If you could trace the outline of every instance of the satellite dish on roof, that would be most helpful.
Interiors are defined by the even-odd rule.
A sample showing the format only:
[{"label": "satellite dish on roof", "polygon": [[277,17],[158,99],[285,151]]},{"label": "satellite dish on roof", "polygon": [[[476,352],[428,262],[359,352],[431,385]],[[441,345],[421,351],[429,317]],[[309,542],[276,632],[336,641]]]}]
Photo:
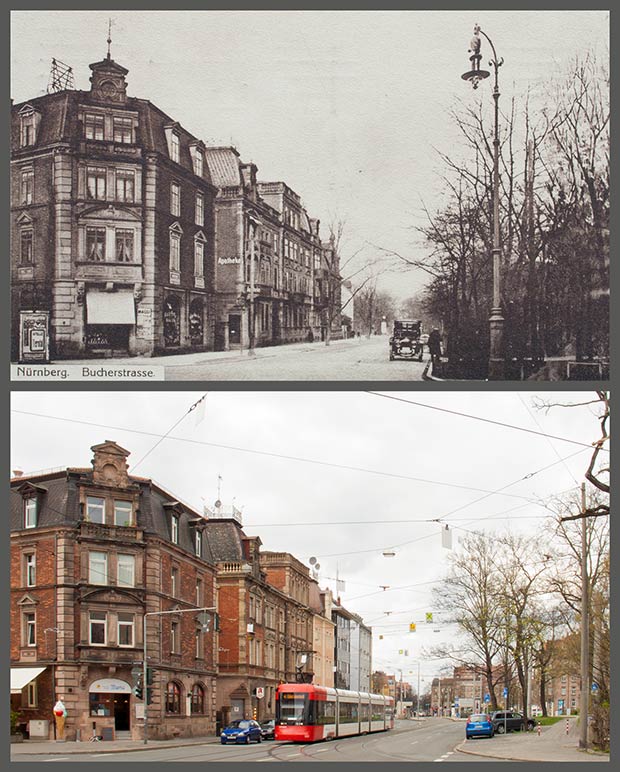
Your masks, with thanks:
[{"label": "satellite dish on roof", "polygon": [[221,507],[222,503],[219,499],[217,501],[216,499],[214,506],[219,509]]},{"label": "satellite dish on roof", "polygon": [[310,557],[309,560],[310,565],[314,565],[317,561],[316,557]]}]

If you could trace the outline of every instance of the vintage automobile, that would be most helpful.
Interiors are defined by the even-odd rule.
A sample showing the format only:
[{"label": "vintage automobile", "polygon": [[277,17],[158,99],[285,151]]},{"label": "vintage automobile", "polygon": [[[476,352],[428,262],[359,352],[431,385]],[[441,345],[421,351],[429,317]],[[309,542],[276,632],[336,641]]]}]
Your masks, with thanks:
[{"label": "vintage automobile", "polygon": [[423,343],[421,339],[421,322],[418,320],[395,320],[393,324],[393,330],[392,335],[389,340],[390,350],[389,359],[391,361],[398,357],[412,359],[417,358],[421,363],[423,355]]}]

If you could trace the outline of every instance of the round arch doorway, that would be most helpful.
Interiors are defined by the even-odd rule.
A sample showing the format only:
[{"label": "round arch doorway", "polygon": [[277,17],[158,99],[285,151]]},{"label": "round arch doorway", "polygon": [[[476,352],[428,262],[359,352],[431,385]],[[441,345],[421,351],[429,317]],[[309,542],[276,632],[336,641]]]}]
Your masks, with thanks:
[{"label": "round arch doorway", "polygon": [[132,691],[131,686],[124,680],[112,678],[103,678],[92,682],[89,688],[89,713],[92,718],[99,717],[105,717],[113,719],[115,732],[130,731],[130,698]]}]

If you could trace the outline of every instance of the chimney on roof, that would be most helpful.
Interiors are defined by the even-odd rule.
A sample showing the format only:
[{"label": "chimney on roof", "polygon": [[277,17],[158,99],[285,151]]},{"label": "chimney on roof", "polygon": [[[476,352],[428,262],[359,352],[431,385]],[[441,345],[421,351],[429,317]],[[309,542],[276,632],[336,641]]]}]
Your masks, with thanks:
[{"label": "chimney on roof", "polygon": [[17,469],[15,470],[13,470],[13,476],[17,478],[22,477],[24,473],[23,470]]}]

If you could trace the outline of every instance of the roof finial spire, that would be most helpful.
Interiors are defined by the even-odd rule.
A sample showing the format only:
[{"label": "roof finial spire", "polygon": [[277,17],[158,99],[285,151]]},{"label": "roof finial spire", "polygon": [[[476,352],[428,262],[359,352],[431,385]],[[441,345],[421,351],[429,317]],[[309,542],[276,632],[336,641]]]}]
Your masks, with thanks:
[{"label": "roof finial spire", "polygon": [[111,58],[110,45],[111,47],[111,28],[112,20],[110,16],[109,20],[108,29],[108,34],[107,43],[108,47],[107,54],[107,59],[110,60]]}]

